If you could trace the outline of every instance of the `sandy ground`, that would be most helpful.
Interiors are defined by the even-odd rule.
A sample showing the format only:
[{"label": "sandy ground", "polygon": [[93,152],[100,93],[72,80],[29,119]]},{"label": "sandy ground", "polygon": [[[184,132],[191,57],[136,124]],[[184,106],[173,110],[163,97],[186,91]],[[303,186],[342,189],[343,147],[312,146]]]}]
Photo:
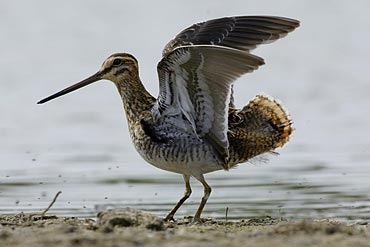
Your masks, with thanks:
[{"label": "sandy ground", "polygon": [[237,246],[266,246],[270,247],[281,246],[321,246],[334,246],[338,247],[345,246],[370,246],[370,227],[366,223],[360,224],[348,224],[326,220],[315,221],[311,220],[297,221],[288,221],[280,219],[264,218],[227,222],[220,220],[208,219],[202,224],[189,224],[190,219],[181,219],[176,222],[164,223],[162,219],[145,212],[126,208],[128,209],[117,209],[98,213],[97,220],[70,218],[60,218],[48,215],[43,218],[38,215],[28,215],[24,214],[12,215],[0,215],[0,247],[7,247],[26,246],[30,247],[63,246],[97,246],[101,247],[138,246],[226,246],[230,247]]}]

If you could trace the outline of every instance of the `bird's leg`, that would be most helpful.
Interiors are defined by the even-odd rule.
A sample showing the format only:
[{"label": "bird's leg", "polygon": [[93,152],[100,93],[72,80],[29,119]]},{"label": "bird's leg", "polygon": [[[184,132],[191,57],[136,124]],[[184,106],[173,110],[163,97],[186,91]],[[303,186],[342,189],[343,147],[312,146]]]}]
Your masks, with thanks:
[{"label": "bird's leg", "polygon": [[192,192],[190,184],[190,176],[188,175],[183,175],[183,177],[185,184],[185,191],[184,196],[180,199],[176,205],[171,211],[164,219],[166,221],[174,221],[174,218],[173,218],[176,212],[181,206],[190,196]]},{"label": "bird's leg", "polygon": [[209,186],[205,180],[203,175],[201,175],[194,178],[198,179],[197,180],[201,182],[204,188],[204,196],[203,196],[199,207],[194,217],[193,222],[194,223],[201,223],[201,219],[200,217],[204,207],[210,195],[212,190],[210,186]]}]

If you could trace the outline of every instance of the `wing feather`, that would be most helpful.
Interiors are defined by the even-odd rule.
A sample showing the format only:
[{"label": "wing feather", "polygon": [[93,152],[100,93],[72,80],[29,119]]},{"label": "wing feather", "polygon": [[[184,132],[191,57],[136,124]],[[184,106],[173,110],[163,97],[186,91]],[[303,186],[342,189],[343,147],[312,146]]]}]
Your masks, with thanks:
[{"label": "wing feather", "polygon": [[177,47],[188,45],[211,45],[224,46],[239,49],[245,51],[250,51],[260,44],[270,43],[285,36],[299,26],[299,21],[292,19],[282,17],[268,16],[239,16],[237,17],[228,17],[211,20],[204,22],[195,24],[185,29],[166,45],[163,51],[163,56],[165,56]]},{"label": "wing feather", "polygon": [[228,125],[228,108],[230,99],[231,87],[232,82],[242,75],[256,69],[264,63],[263,59],[248,53],[229,48],[217,46],[184,46],[177,48],[161,60],[158,66],[158,70],[160,85],[160,90],[156,105],[153,109],[153,114],[156,119],[165,117],[175,113],[181,112],[193,128],[194,133],[201,139],[207,140],[214,146],[223,162],[228,156],[228,141],[227,137]]},{"label": "wing feather", "polygon": [[157,68],[160,83],[159,96],[152,110],[153,120],[169,120],[177,116],[176,124],[183,124],[192,127],[184,128],[185,131],[192,130],[200,140],[208,141],[214,148],[222,164],[227,164],[229,143],[227,138],[229,106],[233,108],[231,85],[238,77],[254,70],[264,63],[263,59],[248,53],[258,45],[272,42],[285,36],[299,26],[299,21],[283,17],[263,16],[240,16],[238,17],[227,17],[208,21],[192,25],[181,32],[164,47],[162,59],[159,63]]}]

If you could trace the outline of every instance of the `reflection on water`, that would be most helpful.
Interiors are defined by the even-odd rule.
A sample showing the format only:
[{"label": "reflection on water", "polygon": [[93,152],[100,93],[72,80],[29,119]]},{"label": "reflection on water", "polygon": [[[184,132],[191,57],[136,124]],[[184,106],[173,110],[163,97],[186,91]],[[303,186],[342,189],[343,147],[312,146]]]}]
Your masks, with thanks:
[{"label": "reflection on water", "polygon": [[[271,156],[269,163],[255,162],[244,164],[228,172],[221,171],[207,175],[207,181],[214,188],[203,215],[224,218],[228,207],[228,218],[239,218],[265,216],[296,218],[332,218],[351,221],[370,220],[370,165],[370,130],[368,125],[370,113],[369,81],[370,75],[369,64],[370,48],[362,42],[370,37],[366,32],[370,17],[365,11],[370,7],[368,2],[355,5],[339,1],[334,7],[329,3],[306,1],[288,1],[284,4],[260,1],[252,4],[239,0],[231,6],[213,6],[209,0],[194,4],[167,3],[157,11],[145,4],[128,4],[118,3],[107,5],[99,1],[90,1],[91,5],[88,9],[85,2],[79,1],[73,6],[42,1],[40,7],[30,1],[21,3],[15,1],[0,4],[0,28],[3,34],[0,63],[3,69],[0,89],[0,213],[34,212],[46,208],[57,191],[63,192],[50,211],[59,215],[94,217],[99,210],[120,207],[136,207],[164,216],[183,194],[184,187],[181,176],[158,170],[145,163],[135,152],[130,142],[120,100],[113,86],[105,81],[42,106],[34,104],[39,99],[95,72],[104,58],[112,52],[125,51],[134,53],[140,62],[142,80],[150,91],[156,94],[158,85],[155,67],[164,44],[181,29],[197,21],[225,15],[262,13],[283,15],[300,19],[303,26],[283,40],[256,50],[256,54],[265,57],[266,65],[253,74],[243,77],[236,85],[236,103],[240,106],[262,91],[281,99],[292,113],[296,130],[290,143],[280,151],[280,156]],[[198,182],[192,180],[193,194],[178,212],[178,217],[194,214],[199,204],[203,189]],[[188,16],[182,17],[177,13],[179,8]]]}]

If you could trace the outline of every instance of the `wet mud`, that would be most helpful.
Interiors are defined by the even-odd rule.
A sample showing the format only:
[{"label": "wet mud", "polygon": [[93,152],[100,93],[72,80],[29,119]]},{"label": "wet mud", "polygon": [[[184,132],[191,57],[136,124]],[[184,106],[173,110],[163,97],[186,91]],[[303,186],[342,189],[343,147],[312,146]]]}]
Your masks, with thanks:
[{"label": "wet mud", "polygon": [[180,219],[176,222],[164,222],[161,218],[143,211],[127,208],[123,209],[117,209],[100,212],[95,219],[84,219],[61,217],[50,215],[43,216],[39,214],[0,215],[0,246],[8,247],[25,246],[31,247],[62,246],[99,246],[103,247],[136,246],[175,246],[179,247],[186,246],[269,246],[337,246],[370,246],[370,228],[366,222],[351,224],[328,220],[304,220],[297,221],[272,218],[268,217],[230,221],[208,218],[201,224],[192,224],[190,217]]}]

